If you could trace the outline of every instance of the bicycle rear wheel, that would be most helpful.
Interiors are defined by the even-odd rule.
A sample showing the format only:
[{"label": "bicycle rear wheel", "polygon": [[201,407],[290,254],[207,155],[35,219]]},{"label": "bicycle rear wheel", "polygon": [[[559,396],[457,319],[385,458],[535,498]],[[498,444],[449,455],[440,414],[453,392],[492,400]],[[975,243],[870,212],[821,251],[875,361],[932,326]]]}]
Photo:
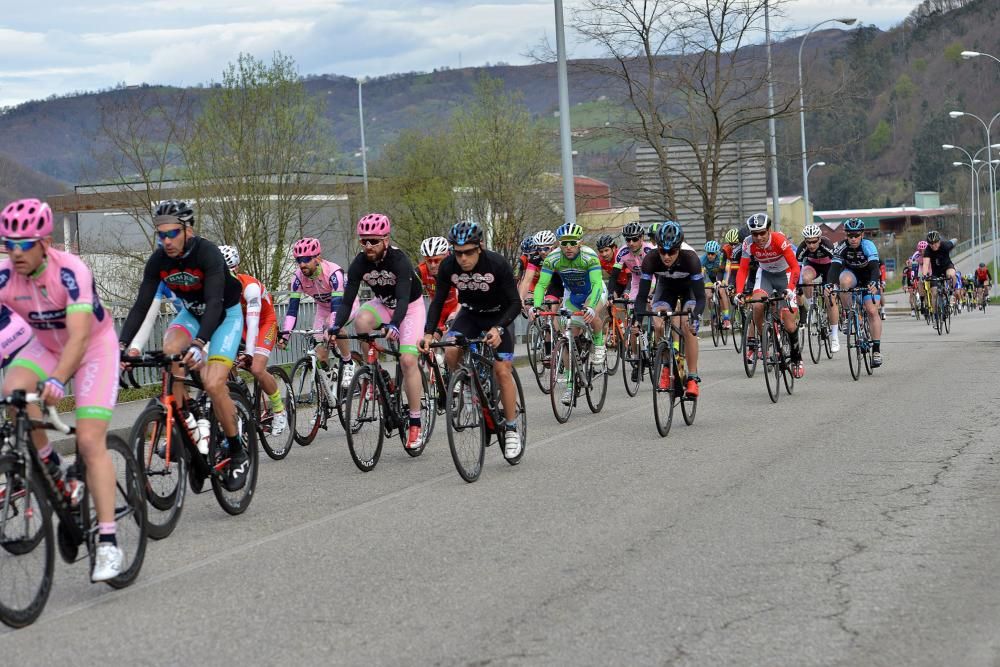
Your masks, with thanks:
[{"label": "bicycle rear wheel", "polygon": [[780,396],[781,368],[780,343],[776,335],[776,327],[781,326],[773,322],[765,321],[764,325],[761,350],[763,354],[763,368],[766,386],[770,399],[773,403],[777,403]]},{"label": "bicycle rear wheel", "polygon": [[654,352],[653,367],[653,397],[654,419],[658,433],[662,437],[666,437],[671,429],[676,389],[674,359],[670,345],[666,343],[660,343]]},{"label": "bicycle rear wheel", "polygon": [[541,326],[539,318],[536,318],[528,328],[528,339],[527,343],[529,363],[539,389],[543,394],[547,394],[549,390],[549,378],[545,362],[545,329]]},{"label": "bicycle rear wheel", "polygon": [[951,308],[945,308],[943,315],[943,325],[945,333],[950,333],[951,326],[952,310]]},{"label": "bicycle rear wheel", "polygon": [[793,391],[795,380],[791,358],[790,334],[781,327],[781,332],[779,340],[779,350],[781,354],[780,363],[782,379],[786,394],[791,395]]},{"label": "bicycle rear wheel", "polygon": [[294,440],[301,446],[307,446],[311,444],[317,435],[322,415],[321,404],[322,398],[319,394],[322,390],[317,381],[316,373],[313,371],[311,358],[307,356],[299,360],[293,367],[291,375],[292,392],[295,398],[296,422],[293,430],[294,434]]},{"label": "bicycle rear wheel", "polygon": [[[550,400],[555,418],[560,423],[566,423],[571,415],[575,400],[576,367],[570,351],[569,343],[565,339],[561,339],[554,344],[549,375]],[[568,404],[562,402],[568,389]]]},{"label": "bicycle rear wheel", "polygon": [[35,476],[27,477],[22,465],[10,458],[0,459],[0,574],[0,621],[11,628],[20,628],[32,624],[43,611],[51,590],[55,557],[55,545],[50,507]]},{"label": "bicycle rear wheel", "polygon": [[[144,475],[127,444],[119,436],[107,435],[107,450],[112,460],[115,472],[115,488],[114,511],[117,544],[123,554],[122,570],[118,576],[105,582],[114,589],[125,588],[134,582],[142,567],[147,546],[148,528],[146,513],[147,504],[144,495]],[[97,527],[97,512],[91,506],[91,497],[88,491],[81,503],[81,515],[89,518],[89,527]],[[91,569],[96,555],[96,531],[88,531]]]},{"label": "bicycle rear wheel", "polygon": [[134,457],[143,472],[143,481],[147,505],[146,516],[149,537],[155,540],[164,539],[174,531],[182,512],[186,487],[188,461],[180,432],[180,425],[176,423],[170,436],[170,451],[168,456],[167,450],[166,413],[159,403],[151,402],[142,412],[131,429],[128,441],[134,453]]},{"label": "bicycle rear wheel", "polygon": [[734,347],[738,354],[742,352],[744,340],[743,335],[743,331],[745,327],[745,322],[743,309],[733,306],[732,311],[733,315],[731,319],[732,325],[732,339]]},{"label": "bicycle rear wheel", "polygon": [[457,471],[463,480],[469,483],[476,481],[481,473],[485,454],[486,443],[491,434],[486,431],[483,422],[483,408],[472,378],[465,367],[460,367],[453,372],[449,381],[447,395],[446,423],[450,451]]},{"label": "bicycle rear wheel", "polygon": [[871,362],[872,347],[871,338],[867,316],[862,319],[861,337],[860,338],[863,364],[867,375],[872,375],[874,369]]},{"label": "bicycle rear wheel", "polygon": [[360,470],[367,472],[373,469],[379,460],[385,436],[383,425],[384,417],[384,402],[370,366],[365,365],[356,370],[347,396],[346,419],[349,427],[345,430],[350,455],[355,464]]},{"label": "bicycle rear wheel", "polygon": [[713,298],[710,308],[709,320],[711,331],[711,335],[714,347],[718,347],[720,342],[720,338],[721,324],[717,306],[715,301]]},{"label": "bicycle rear wheel", "polygon": [[287,373],[282,367],[274,365],[266,369],[275,379],[284,404],[287,423],[286,429],[279,434],[273,434],[273,424],[274,414],[270,398],[260,389],[256,388],[254,394],[259,397],[259,402],[255,407],[255,414],[258,418],[261,445],[268,457],[274,460],[282,460],[288,455],[294,442],[295,426],[296,422],[295,397],[291,381]]},{"label": "bicycle rear wheel", "polygon": [[[420,403],[422,438],[422,445],[418,448],[408,448],[404,447],[404,451],[413,458],[421,455],[434,430],[437,415],[435,397],[431,391],[426,370],[418,365],[418,370],[421,376],[422,395]],[[407,420],[409,413],[409,403],[401,403],[401,415]],[[405,393],[401,393],[402,399],[405,401]]]},{"label": "bicycle rear wheel", "polygon": [[[211,475],[211,483],[214,494],[221,508],[230,515],[241,515],[251,504],[258,477],[259,465],[259,454],[257,438],[257,431],[252,409],[241,391],[234,389],[230,382],[230,393],[236,412],[237,433],[245,449],[248,469],[244,485],[236,491],[228,491],[224,486],[223,475],[218,472]],[[225,438],[217,419],[213,421],[212,436],[210,443],[210,455],[212,452],[212,446],[218,447]]]}]

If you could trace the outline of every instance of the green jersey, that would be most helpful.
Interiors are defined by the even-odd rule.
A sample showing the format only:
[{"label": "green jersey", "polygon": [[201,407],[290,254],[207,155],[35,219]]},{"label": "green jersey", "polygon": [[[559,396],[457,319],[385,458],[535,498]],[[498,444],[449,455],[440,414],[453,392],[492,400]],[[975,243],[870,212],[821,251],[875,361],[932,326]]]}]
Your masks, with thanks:
[{"label": "green jersey", "polygon": [[580,246],[580,250],[576,257],[570,259],[564,256],[561,248],[552,251],[543,262],[539,280],[534,289],[534,304],[537,308],[542,304],[548,286],[554,274],[559,274],[568,297],[580,307],[596,307],[603,294],[602,268],[597,253],[588,246]]}]

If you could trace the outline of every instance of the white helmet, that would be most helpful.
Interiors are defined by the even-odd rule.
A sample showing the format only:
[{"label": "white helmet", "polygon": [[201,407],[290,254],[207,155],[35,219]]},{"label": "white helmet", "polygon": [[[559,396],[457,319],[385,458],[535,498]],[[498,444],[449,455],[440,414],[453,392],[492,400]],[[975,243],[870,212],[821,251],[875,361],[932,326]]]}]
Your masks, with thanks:
[{"label": "white helmet", "polygon": [[222,254],[227,267],[227,268],[232,269],[239,265],[240,261],[240,254],[236,247],[227,245],[218,246]]},{"label": "white helmet", "polygon": [[747,218],[746,225],[750,231],[761,231],[769,229],[772,223],[766,213],[756,213]]},{"label": "white helmet", "polygon": [[818,225],[813,224],[809,224],[804,227],[802,231],[802,237],[805,239],[810,239],[819,238],[822,234],[821,230]]},{"label": "white helmet", "polygon": [[450,244],[446,238],[438,236],[439,237],[430,237],[422,241],[420,248],[421,255],[425,257],[431,257],[439,255],[446,254],[450,251]]},{"label": "white helmet", "polygon": [[533,240],[537,248],[538,247],[549,247],[553,245],[557,242],[557,238],[553,232],[549,230],[541,230],[534,235]]}]

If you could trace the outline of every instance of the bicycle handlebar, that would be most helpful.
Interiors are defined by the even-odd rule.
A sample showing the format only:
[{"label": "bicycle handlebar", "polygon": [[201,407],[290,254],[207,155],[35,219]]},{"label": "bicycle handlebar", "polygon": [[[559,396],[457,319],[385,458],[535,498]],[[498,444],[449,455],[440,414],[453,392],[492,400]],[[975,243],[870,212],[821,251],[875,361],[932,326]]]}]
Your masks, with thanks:
[{"label": "bicycle handlebar", "polygon": [[0,404],[7,405],[19,408],[24,408],[31,403],[36,403],[42,406],[46,413],[48,421],[41,424],[46,428],[51,428],[59,431],[65,434],[70,435],[75,433],[75,427],[68,425],[61,420],[55,407],[51,405],[43,405],[41,399],[41,394],[34,392],[27,393],[22,390],[15,390],[11,395],[0,398]]},{"label": "bicycle handlebar", "polygon": [[159,367],[182,361],[186,355],[182,353],[181,354],[167,355],[162,351],[149,351],[137,356],[130,356],[123,352],[120,357],[121,361],[128,364],[132,367]]}]

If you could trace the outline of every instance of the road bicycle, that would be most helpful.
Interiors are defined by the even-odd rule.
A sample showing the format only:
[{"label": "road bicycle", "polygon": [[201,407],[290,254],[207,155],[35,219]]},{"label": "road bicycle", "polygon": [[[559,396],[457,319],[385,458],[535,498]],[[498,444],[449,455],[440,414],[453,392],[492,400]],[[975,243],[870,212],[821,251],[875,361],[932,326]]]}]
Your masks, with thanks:
[{"label": "road bicycle", "polygon": [[[608,377],[603,364],[595,364],[592,359],[593,341],[589,325],[581,321],[574,323],[572,319],[582,317],[584,311],[571,311],[561,307],[557,315],[563,319],[561,336],[553,343],[552,359],[550,369],[550,400],[555,418],[560,423],[566,423],[570,416],[580,394],[585,393],[588,406],[593,413],[600,413],[605,402]],[[573,327],[581,329],[581,333],[575,335],[571,332]]]},{"label": "road bicycle", "polygon": [[856,287],[849,289],[836,289],[833,293],[845,293],[850,295],[849,307],[841,318],[841,325],[845,333],[847,354],[852,379],[858,381],[862,366],[868,375],[872,375],[874,370],[871,364],[871,355],[873,350],[867,313],[864,308],[864,297],[870,293],[866,287]]},{"label": "road bicycle", "polygon": [[[417,369],[420,374],[422,393],[420,408],[423,440],[418,448],[405,448],[409,423],[409,408],[403,388],[403,372],[399,361],[400,355],[397,346],[383,347],[377,343],[386,336],[384,331],[350,335],[338,333],[337,338],[360,341],[368,345],[363,362],[356,368],[350,387],[346,392],[344,414],[348,447],[352,459],[357,467],[365,473],[373,470],[380,458],[385,437],[397,434],[408,456],[417,457],[422,453],[433,431],[437,414],[436,403],[436,392],[431,392],[426,376],[418,363]],[[395,371],[392,376],[381,364],[380,358],[383,354],[395,360]]]},{"label": "road bicycle", "polygon": [[275,379],[284,404],[287,423],[286,429],[279,434],[272,433],[274,413],[270,398],[265,394],[255,377],[251,387],[244,375],[249,375],[248,367],[253,357],[247,357],[231,368],[230,379],[243,393],[247,403],[253,407],[259,442],[268,457],[274,460],[282,460],[288,455],[294,442],[296,415],[295,395],[292,386],[291,380],[282,366],[270,365],[267,370]]},{"label": "road bicycle", "polygon": [[679,403],[684,421],[688,425],[693,425],[696,415],[698,397],[686,395],[686,386],[688,378],[685,350],[685,338],[680,327],[674,322],[674,318],[691,318],[691,312],[679,313],[665,311],[653,313],[643,313],[644,316],[663,318],[665,334],[657,344],[652,356],[653,412],[657,431],[661,437],[666,437],[670,431],[675,406]]},{"label": "road bicycle", "polygon": [[457,471],[464,481],[475,482],[481,474],[486,448],[497,442],[502,456],[511,465],[517,465],[523,458],[527,440],[527,427],[524,394],[516,369],[511,370],[516,392],[517,431],[521,439],[521,452],[515,457],[507,458],[505,451],[506,420],[500,394],[500,388],[494,373],[494,349],[482,338],[468,339],[463,336],[458,336],[453,339],[432,343],[431,348],[458,347],[463,351],[460,363],[450,374],[446,395],[445,419],[450,451]]},{"label": "road bicycle", "polygon": [[[548,369],[551,361],[551,353],[553,342],[557,340],[559,333],[554,319],[551,318],[558,314],[548,310],[540,310],[529,324],[527,331],[526,347],[529,364],[539,388],[543,394],[548,394],[550,389]],[[524,302],[526,306],[533,306],[533,299],[528,298]]]},{"label": "road bicycle", "polygon": [[[315,335],[326,333],[323,329],[311,330],[295,329],[281,334],[292,334],[306,337],[307,347],[305,354],[293,365],[290,376],[291,390],[295,400],[296,420],[293,432],[295,441],[301,446],[308,446],[314,441],[320,429],[328,430],[329,420],[336,412],[342,427],[347,428],[344,416],[344,391],[340,380],[344,371],[344,363],[335,347],[329,346],[328,368],[323,370],[320,366],[318,356],[312,343]],[[352,356],[352,363],[360,362],[360,354]]]},{"label": "road bicycle", "polygon": [[720,292],[721,286],[721,282],[716,282],[710,286],[712,297],[709,301],[709,322],[711,329],[711,334],[714,347],[719,347],[720,342],[724,348],[728,343],[728,337],[731,331],[724,327],[725,320],[722,315],[722,308]]},{"label": "road bicycle", "polygon": [[749,303],[766,303],[763,322],[760,348],[766,387],[771,401],[776,404],[780,396],[781,383],[789,396],[793,391],[795,380],[791,355],[791,345],[790,334],[785,330],[780,314],[783,306],[787,306],[787,300],[782,292],[776,290],[770,295],[748,300]]},{"label": "road bicycle", "polygon": [[244,514],[252,502],[258,477],[259,463],[257,433],[253,410],[241,388],[233,382],[228,383],[229,394],[235,408],[237,432],[246,451],[248,470],[245,483],[240,489],[233,491],[226,490],[224,480],[229,469],[230,457],[221,426],[215,417],[210,396],[202,389],[197,373],[183,380],[187,392],[195,391],[195,398],[187,400],[186,407],[198,423],[209,423],[205,452],[199,448],[200,426],[193,433],[187,426],[174,394],[174,383],[181,379],[174,376],[171,366],[184,358],[183,354],[167,355],[160,351],[151,351],[139,356],[122,358],[133,367],[162,368],[161,396],[151,401],[137,418],[130,432],[128,443],[146,478],[147,519],[150,538],[162,539],[173,533],[182,512],[187,484],[196,495],[204,492],[205,481],[209,480],[217,502],[228,515]]},{"label": "road bicycle", "polygon": [[[57,430],[72,436],[76,431],[62,422],[53,407],[48,406],[44,420],[34,420],[27,414],[27,405],[40,402],[40,395],[19,390],[0,400],[0,404],[10,408],[0,425],[0,576],[0,621],[13,628],[24,627],[34,622],[43,611],[51,591],[56,548],[64,562],[72,563],[87,557],[92,570],[98,544],[97,518],[90,492],[85,485],[78,502],[66,495],[48,471],[31,440],[31,431],[39,428]],[[143,497],[144,475],[127,444],[118,436],[108,435],[107,447],[115,472],[114,513],[117,543],[124,556],[121,574],[105,583],[114,588],[124,588],[133,583],[142,569],[147,543],[146,504]],[[86,480],[85,463],[77,452],[74,474],[78,480]],[[59,518],[58,529],[53,530],[53,513]]]},{"label": "road bicycle", "polygon": [[805,315],[804,326],[800,323],[803,341],[808,347],[812,363],[818,364],[824,353],[828,359],[832,359],[831,339],[832,335],[828,311],[829,306],[827,297],[820,285],[813,284],[813,297],[805,309]]},{"label": "road bicycle", "polygon": [[614,376],[621,364],[624,353],[627,324],[629,320],[629,307],[631,300],[623,298],[610,299],[608,316],[604,323],[604,329],[606,353],[605,366],[609,377]]},{"label": "road bicycle", "polygon": [[[651,347],[652,329],[651,323],[646,323],[637,330],[630,325],[625,331],[625,345],[623,351],[623,380],[626,392],[631,397],[637,396],[643,378],[648,373],[652,379]],[[627,318],[631,320],[631,313],[635,303],[629,302]]]}]

